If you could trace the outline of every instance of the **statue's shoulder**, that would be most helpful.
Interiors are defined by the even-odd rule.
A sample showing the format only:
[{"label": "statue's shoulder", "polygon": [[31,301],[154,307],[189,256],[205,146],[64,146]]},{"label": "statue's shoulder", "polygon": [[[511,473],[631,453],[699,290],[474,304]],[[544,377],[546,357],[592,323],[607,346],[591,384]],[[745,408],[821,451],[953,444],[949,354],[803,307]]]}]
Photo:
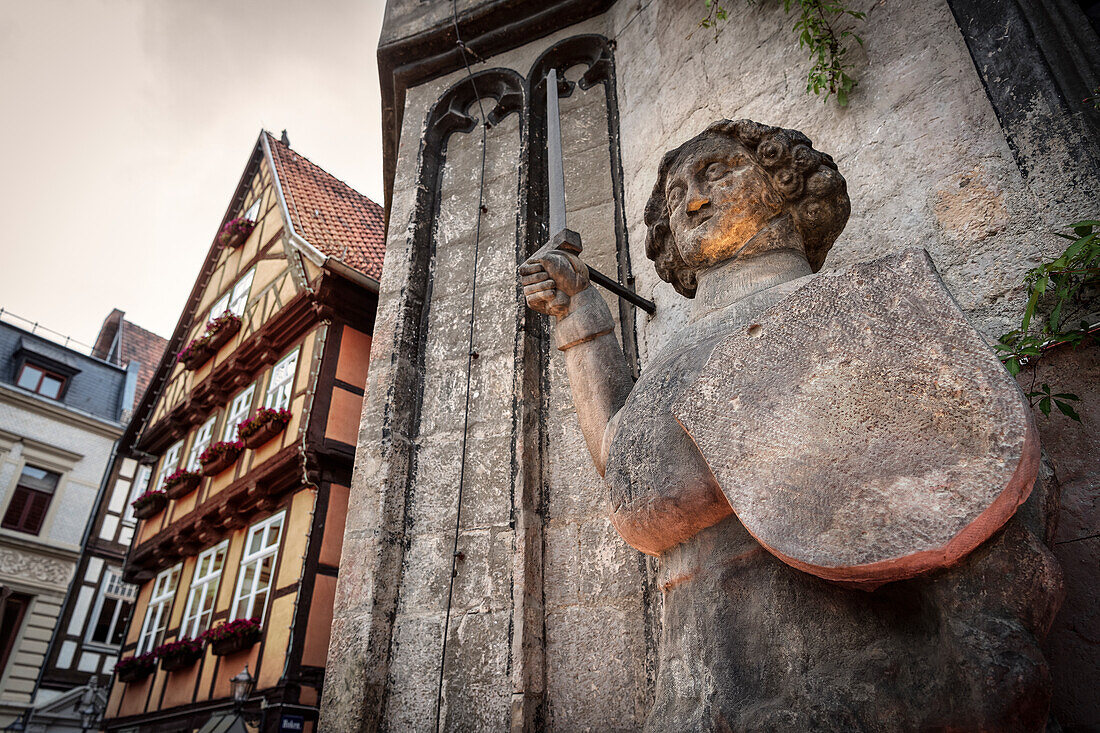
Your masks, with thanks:
[{"label": "statue's shoulder", "polygon": [[1038,443],[1031,415],[1014,381],[954,301],[925,250],[913,249],[848,267],[820,273],[716,345],[702,369],[674,406],[674,415],[693,438],[742,523],[767,548],[789,564],[828,579],[873,585],[910,576],[955,562],[995,532],[1028,496],[1038,466]]}]

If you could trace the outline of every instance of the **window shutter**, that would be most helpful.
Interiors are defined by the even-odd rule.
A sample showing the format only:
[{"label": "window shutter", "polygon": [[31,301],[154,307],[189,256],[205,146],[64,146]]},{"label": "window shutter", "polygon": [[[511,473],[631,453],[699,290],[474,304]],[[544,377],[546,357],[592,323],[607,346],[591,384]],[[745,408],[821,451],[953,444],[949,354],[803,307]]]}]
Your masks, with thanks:
[{"label": "window shutter", "polygon": [[37,534],[41,528],[45,515],[50,503],[51,495],[39,492],[28,492],[32,494],[26,520],[24,524],[26,531]]},{"label": "window shutter", "polygon": [[37,535],[40,530],[51,500],[50,494],[29,489],[23,486],[18,486],[15,491],[12,500],[0,526],[6,528]]},{"label": "window shutter", "polygon": [[28,504],[28,492],[21,487],[17,487],[0,526],[9,529],[20,529],[22,525],[23,516]]}]

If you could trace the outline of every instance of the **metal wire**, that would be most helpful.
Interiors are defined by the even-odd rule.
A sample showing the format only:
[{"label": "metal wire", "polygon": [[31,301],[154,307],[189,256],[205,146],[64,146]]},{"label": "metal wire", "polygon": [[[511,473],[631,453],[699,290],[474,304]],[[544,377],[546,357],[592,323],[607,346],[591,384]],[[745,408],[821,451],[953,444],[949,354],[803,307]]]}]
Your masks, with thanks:
[{"label": "metal wire", "polygon": [[439,731],[441,723],[441,713],[447,645],[453,597],[454,581],[457,571],[458,549],[464,481],[466,464],[469,421],[470,391],[474,354],[475,316],[479,247],[483,208],[488,123],[480,95],[477,90],[467,56],[468,49],[461,37],[457,21],[456,0],[452,0],[452,22],[455,30],[456,44],[460,50],[472,89],[477,100],[481,123],[481,151],[478,204],[476,211],[476,221],[468,329],[468,339],[465,398],[454,538],[444,626],[437,692],[435,731]]}]

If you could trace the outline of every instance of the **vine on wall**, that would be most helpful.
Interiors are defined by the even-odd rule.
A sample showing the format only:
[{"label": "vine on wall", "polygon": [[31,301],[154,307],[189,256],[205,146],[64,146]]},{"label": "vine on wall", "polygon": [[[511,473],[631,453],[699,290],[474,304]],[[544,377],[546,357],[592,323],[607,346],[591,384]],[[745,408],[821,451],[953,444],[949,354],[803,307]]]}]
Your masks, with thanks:
[{"label": "vine on wall", "polygon": [[1001,336],[996,348],[1002,352],[1000,357],[1009,372],[1016,377],[1025,367],[1032,370],[1031,388],[1027,394],[1031,405],[1049,416],[1053,407],[1069,418],[1081,421],[1072,404],[1080,399],[1074,394],[1054,392],[1049,384],[1044,383],[1035,388],[1035,363],[1046,350],[1058,345],[1069,345],[1075,348],[1083,344],[1100,341],[1095,308],[1100,299],[1100,220],[1083,220],[1067,226],[1072,234],[1060,232],[1055,234],[1072,242],[1059,257],[1029,271],[1025,277],[1028,296],[1020,327]]},{"label": "vine on wall", "polygon": [[[859,82],[848,73],[852,66],[847,57],[853,40],[862,47],[862,38],[850,29],[838,29],[839,21],[847,17],[862,21],[866,14],[852,9],[842,0],[779,0],[788,16],[795,9],[797,16],[793,28],[801,49],[807,49],[812,66],[808,72],[806,92],[818,95],[824,92],[824,102],[834,95],[840,106],[847,106],[850,92]],[[703,0],[708,13],[698,24],[704,28],[716,28],[718,23],[728,19],[728,12],[718,0]],[[745,0],[749,5],[754,5],[757,0]]]}]

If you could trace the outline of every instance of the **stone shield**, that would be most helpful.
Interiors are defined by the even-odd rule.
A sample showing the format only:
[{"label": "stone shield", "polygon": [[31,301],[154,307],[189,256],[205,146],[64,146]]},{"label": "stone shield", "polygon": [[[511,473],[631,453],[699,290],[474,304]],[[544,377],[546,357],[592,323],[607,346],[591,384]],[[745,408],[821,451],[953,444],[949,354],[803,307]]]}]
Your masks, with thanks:
[{"label": "stone shield", "polygon": [[1015,382],[954,302],[924,250],[908,251],[841,271],[820,274],[744,329],[720,342],[673,412],[701,451],[738,518],[766,549],[791,566],[827,579],[871,588],[955,563],[998,530],[1029,495],[1039,466],[1039,442],[1031,413]]}]

